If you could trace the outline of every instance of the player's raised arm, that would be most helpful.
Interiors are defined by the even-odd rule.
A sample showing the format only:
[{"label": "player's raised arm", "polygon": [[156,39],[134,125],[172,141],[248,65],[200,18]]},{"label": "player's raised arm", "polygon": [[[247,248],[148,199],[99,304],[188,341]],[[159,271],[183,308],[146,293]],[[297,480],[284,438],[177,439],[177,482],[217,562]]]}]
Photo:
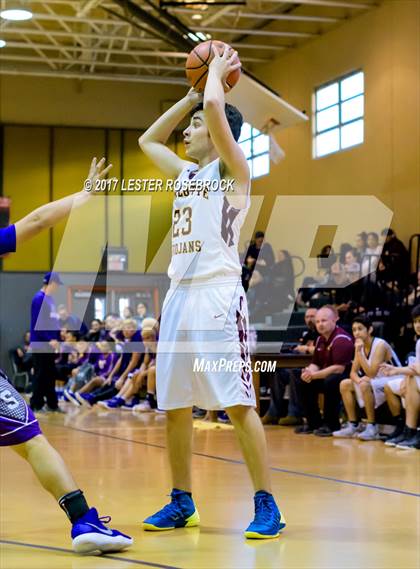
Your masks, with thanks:
[{"label": "player's raised arm", "polygon": [[88,201],[95,192],[96,181],[104,178],[112,167],[112,163],[105,168],[105,158],[102,158],[98,163],[96,158],[93,158],[88,176],[89,184],[85,183],[85,187],[80,191],[61,199],[42,206],[33,211],[23,218],[15,223],[16,237],[16,246],[31,238],[43,230],[51,227],[63,219],[69,214],[73,207],[79,207]]},{"label": "player's raised arm", "polygon": [[191,88],[186,96],[176,103],[154,122],[144,134],[139,137],[139,146],[161,171],[171,177],[176,178],[185,167],[188,162],[184,161],[174,152],[166,146],[168,139],[177,126],[182,120],[201,100],[202,96]]},{"label": "player's raised arm", "polygon": [[245,156],[233,135],[225,114],[225,98],[224,89],[225,81],[231,72],[239,68],[241,64],[237,60],[237,51],[230,52],[228,45],[221,56],[215,47],[213,47],[214,56],[209,66],[208,76],[204,92],[204,110],[207,126],[213,143],[226,170],[224,177],[235,179],[235,191],[234,196],[228,196],[230,202],[237,207],[245,207],[248,192],[250,177],[249,169]]}]

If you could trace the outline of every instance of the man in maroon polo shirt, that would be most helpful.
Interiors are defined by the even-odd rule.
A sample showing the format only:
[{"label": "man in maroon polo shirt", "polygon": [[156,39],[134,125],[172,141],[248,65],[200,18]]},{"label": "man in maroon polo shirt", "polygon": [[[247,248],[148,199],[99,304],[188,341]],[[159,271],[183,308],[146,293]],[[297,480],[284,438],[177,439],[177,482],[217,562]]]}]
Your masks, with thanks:
[{"label": "man in maroon polo shirt", "polygon": [[[333,306],[327,305],[317,311],[316,318],[316,328],[320,335],[315,344],[315,350],[311,364],[302,370],[301,378],[298,382],[298,392],[300,402],[308,423],[298,428],[294,431],[299,434],[308,434],[313,433],[318,436],[332,436],[332,432],[340,427],[339,415],[341,400],[339,383],[348,376],[354,352],[353,339],[348,333],[337,325],[338,315],[337,311]],[[320,392],[324,393],[324,411],[322,420],[318,402],[318,396]]]}]

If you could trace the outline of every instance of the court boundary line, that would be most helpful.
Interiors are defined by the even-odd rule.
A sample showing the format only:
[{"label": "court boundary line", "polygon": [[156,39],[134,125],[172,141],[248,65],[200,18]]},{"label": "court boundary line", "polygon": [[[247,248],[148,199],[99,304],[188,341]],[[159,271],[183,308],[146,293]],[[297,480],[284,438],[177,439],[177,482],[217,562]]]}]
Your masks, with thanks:
[{"label": "court boundary line", "polygon": [[[388,492],[420,498],[420,493],[418,493],[361,482],[342,479],[311,473],[286,469],[270,466],[269,469],[276,472],[291,474],[304,477],[323,480],[348,485]],[[64,425],[49,423],[50,426],[59,427],[84,433],[132,443],[166,450],[166,446],[160,445],[155,443],[151,443],[129,439],[117,436]],[[193,452],[193,456],[197,456],[239,465],[246,465],[243,460],[234,459],[203,453]]]},{"label": "court boundary line", "polygon": [[91,556],[87,555],[79,555],[72,550],[55,546],[50,546],[38,544],[31,544],[31,543],[0,539],[0,544],[11,545],[15,545],[29,548],[67,553],[74,555],[81,558],[95,557],[95,559],[101,558],[105,560],[110,560],[120,561],[131,564],[144,565],[144,566],[153,567],[160,569],[181,569],[180,567],[145,561],[121,557],[107,554]]}]

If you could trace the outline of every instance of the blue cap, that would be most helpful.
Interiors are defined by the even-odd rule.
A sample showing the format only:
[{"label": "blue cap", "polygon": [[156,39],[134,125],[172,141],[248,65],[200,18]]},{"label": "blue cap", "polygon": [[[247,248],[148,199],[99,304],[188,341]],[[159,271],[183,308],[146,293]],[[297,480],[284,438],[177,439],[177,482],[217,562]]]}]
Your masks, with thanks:
[{"label": "blue cap", "polygon": [[54,282],[60,285],[64,284],[63,283],[59,275],[59,273],[55,272],[49,272],[44,275],[43,282],[43,284],[48,284],[52,282]]}]

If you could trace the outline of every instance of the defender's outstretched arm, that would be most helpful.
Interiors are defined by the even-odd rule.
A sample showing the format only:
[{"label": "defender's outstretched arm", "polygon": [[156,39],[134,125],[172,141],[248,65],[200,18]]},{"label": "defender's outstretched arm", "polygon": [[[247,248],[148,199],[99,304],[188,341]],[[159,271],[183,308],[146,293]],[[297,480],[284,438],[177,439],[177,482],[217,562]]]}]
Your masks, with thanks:
[{"label": "defender's outstretched arm", "polygon": [[85,189],[61,199],[42,206],[33,211],[23,218],[15,223],[16,237],[16,244],[18,245],[36,235],[42,231],[53,226],[67,216],[73,207],[79,207],[88,201],[94,193],[96,181],[105,177],[112,167],[112,163],[104,169],[105,158],[102,158],[97,164],[97,159],[93,158],[88,176],[92,190],[88,191]]}]

